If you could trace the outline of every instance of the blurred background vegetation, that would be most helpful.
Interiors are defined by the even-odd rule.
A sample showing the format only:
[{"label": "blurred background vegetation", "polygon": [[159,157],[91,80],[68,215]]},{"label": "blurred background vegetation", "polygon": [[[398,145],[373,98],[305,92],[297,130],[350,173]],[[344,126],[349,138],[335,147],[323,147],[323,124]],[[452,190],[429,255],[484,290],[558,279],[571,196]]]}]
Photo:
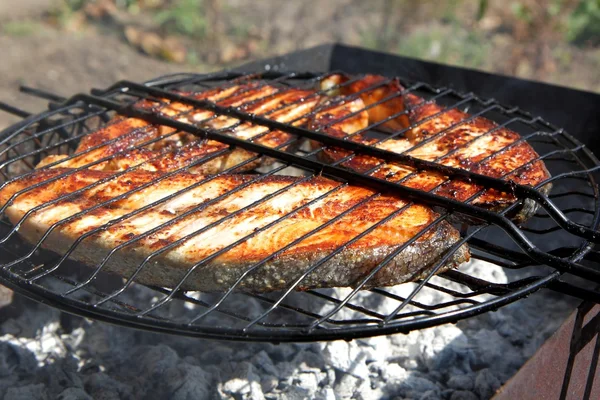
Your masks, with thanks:
[{"label": "blurred background vegetation", "polygon": [[17,36],[32,35],[41,30],[50,29],[79,34],[112,35],[148,56],[181,65],[181,69],[210,70],[242,63],[250,60],[333,41],[366,47],[403,55],[571,86],[593,91],[600,91],[600,0],[521,0],[517,1],[467,0],[414,1],[406,0],[363,1],[359,0],[311,1],[187,0],[57,0],[41,14],[9,21],[0,26],[0,34]]}]

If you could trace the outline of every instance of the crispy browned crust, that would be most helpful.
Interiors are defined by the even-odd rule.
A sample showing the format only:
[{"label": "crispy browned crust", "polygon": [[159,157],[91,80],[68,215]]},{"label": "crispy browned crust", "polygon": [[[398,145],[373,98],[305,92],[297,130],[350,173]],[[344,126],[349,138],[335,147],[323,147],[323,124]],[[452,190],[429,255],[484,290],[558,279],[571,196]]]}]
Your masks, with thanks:
[{"label": "crispy browned crust", "polygon": [[[359,134],[349,139],[393,152],[406,154],[423,160],[434,161],[441,156],[440,164],[470,171],[487,176],[506,179],[521,185],[536,186],[548,179],[550,174],[534,149],[515,132],[482,117],[477,117],[467,121],[472,116],[457,109],[446,109],[434,102],[425,100],[412,94],[395,97],[402,100],[403,105],[387,102],[392,110],[408,110],[408,120],[394,119],[395,126],[412,127],[405,136],[375,144],[376,140]],[[435,194],[461,201],[465,201],[484,188],[480,185],[457,179],[444,183],[448,177],[429,171],[422,171],[401,183],[409,187],[429,191],[442,184]],[[409,166],[396,163],[384,163],[373,157],[357,155],[341,165],[363,173],[381,165],[372,175],[376,177],[393,181],[398,181],[416,171]],[[499,212],[517,200],[515,194],[489,189],[470,203]],[[369,102],[374,102],[401,91],[399,84],[389,84],[362,97],[369,97]],[[535,213],[537,206],[532,200],[525,200],[520,208],[511,215],[518,223],[524,221]],[[352,153],[338,148],[328,148],[319,154],[328,162],[338,161]],[[346,91],[362,90],[383,80],[382,76],[368,76],[355,87],[351,86]],[[348,133],[334,125],[324,130],[330,135],[342,138]],[[369,119],[381,120],[381,115],[384,111],[382,106],[373,117],[369,112]],[[540,191],[546,194],[551,190],[551,184],[545,184]],[[430,142],[420,147],[413,147],[426,140],[435,137]],[[318,128],[319,120],[312,126]]]},{"label": "crispy browned crust", "polygon": [[[259,292],[278,290],[290,286],[306,269],[374,224],[407,204],[404,200],[391,196],[378,195],[344,217],[282,252],[283,247],[373,195],[372,191],[361,187],[343,186],[322,200],[295,213],[194,270],[182,287],[187,290],[218,291],[228,289],[249,267],[276,252],[276,256],[248,275],[239,286],[240,290]],[[151,234],[112,255],[103,270],[128,278],[147,256],[213,222],[220,221],[212,228],[190,238],[150,261],[134,279],[141,283],[173,288],[190,267],[223,248],[340,185],[319,176],[299,184],[297,178],[270,175],[215,203],[203,207],[178,221]],[[124,215],[203,180],[200,174],[181,173],[159,182],[160,172],[137,172],[126,174],[34,213],[22,222],[19,233],[31,243],[37,243],[52,224],[130,191],[148,182],[155,182],[152,186],[59,225],[41,245],[63,255],[80,236]],[[342,248],[341,252],[318,268],[299,284],[300,289],[324,287],[353,286],[390,253],[423,231],[438,215],[429,208],[419,205],[412,205],[362,238]],[[113,248],[181,215],[253,179],[247,175],[227,175],[215,178],[133,217],[99,230],[80,243],[70,257],[93,266],[98,264]],[[112,176],[109,172],[86,170],[75,172],[64,169],[38,170],[34,176],[9,184],[0,191],[0,204],[4,204],[17,192],[37,183],[45,183],[16,197],[7,207],[6,214],[15,225],[29,209]],[[366,287],[393,285],[422,277],[431,271],[431,267],[459,238],[459,233],[446,222],[439,222],[424,233],[371,279]],[[470,258],[466,246],[461,246],[450,258],[440,271],[452,268]],[[221,219],[267,195],[286,187],[290,189],[225,221]],[[70,174],[53,182],[47,181],[64,173]]]},{"label": "crispy browned crust", "polygon": [[[403,90],[397,78],[389,81],[382,77],[374,78],[371,76],[350,83],[348,78],[339,74],[335,74],[325,78],[321,83],[321,88],[325,90],[335,85],[340,85],[339,89],[330,94],[349,96],[357,94],[364,105],[369,123],[372,124],[381,122],[378,128],[385,131],[397,131],[409,126],[408,116],[401,113],[405,110],[404,102],[401,97],[393,97],[388,99],[392,93],[399,93]],[[352,133],[338,125],[337,128],[349,133]],[[365,124],[354,131],[364,128],[367,124]],[[390,119],[390,117],[397,114],[401,114],[396,117]]]}]

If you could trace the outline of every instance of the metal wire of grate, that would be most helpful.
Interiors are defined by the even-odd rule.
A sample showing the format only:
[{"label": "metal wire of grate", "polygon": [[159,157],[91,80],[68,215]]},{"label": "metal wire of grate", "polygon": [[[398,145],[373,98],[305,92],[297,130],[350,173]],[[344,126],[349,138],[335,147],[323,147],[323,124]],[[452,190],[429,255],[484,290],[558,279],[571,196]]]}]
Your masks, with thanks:
[{"label": "metal wire of grate", "polygon": [[[25,117],[24,121],[0,133],[0,189],[31,177],[32,183],[14,194],[0,209],[0,278],[7,285],[31,297],[73,313],[130,326],[192,336],[242,340],[303,341],[362,337],[413,330],[454,321],[497,308],[545,287],[599,302],[600,295],[592,286],[600,280],[596,244],[600,239],[598,232],[598,159],[569,134],[523,111],[449,89],[399,79],[405,89],[327,123],[329,127],[409,93],[444,106],[443,112],[458,108],[471,116],[413,146],[410,150],[422,147],[462,124],[481,116],[497,123],[496,128],[431,161],[409,155],[409,150],[398,154],[354,139],[366,135],[377,138],[376,145],[402,137],[424,121],[417,121],[413,126],[382,135],[381,126],[410,112],[404,109],[341,139],[308,127],[306,121],[394,81],[386,78],[356,93],[305,106],[332,91],[362,80],[364,76],[353,76],[326,91],[315,89],[326,75],[310,73],[279,73],[247,74],[226,72],[207,75],[179,74],[160,78],[142,85],[127,81],[64,100],[57,96],[29,90],[52,101],[49,111],[33,116],[4,104],[3,109]],[[231,286],[213,292],[192,290],[187,283],[200,271],[212,268],[229,252],[268,232],[332,196],[350,184],[371,188],[373,192],[307,232],[301,231],[270,254],[247,264]],[[197,260],[179,275],[176,284],[160,287],[138,282],[150,268],[161,268],[161,256],[302,186],[322,176],[336,183],[241,236],[232,237],[213,252]],[[415,203],[435,207],[437,216],[407,241],[391,249],[351,288],[298,290],[307,279],[352,246],[408,211]],[[241,290],[252,277],[288,251],[341,222],[382,195],[392,193],[405,199],[404,205],[387,214],[355,236],[318,256],[280,290],[260,294]],[[442,160],[503,127],[519,133],[522,139],[482,159],[481,164],[523,141],[531,144],[540,157],[510,172],[511,175],[542,159],[552,176],[534,188],[513,183],[505,176],[495,178],[444,164]],[[241,173],[248,177],[242,183],[121,241],[91,265],[82,265],[77,255],[87,239],[230,175]],[[190,143],[202,143],[205,149],[152,179],[50,224],[33,245],[24,240],[18,230],[37,214],[167,159],[175,147],[183,148]],[[206,223],[191,227],[182,237],[158,247],[120,277],[108,272],[110,263],[141,242],[209,209],[220,202],[234,199],[247,188],[281,175],[297,176],[288,183]],[[420,281],[389,287],[370,287],[369,282],[409,248],[438,227],[445,220],[460,228],[461,238],[443,251]],[[220,163],[243,150],[245,155],[212,174],[203,174],[181,188],[82,233],[62,251],[50,245],[53,233],[131,196],[141,195],[174,177]],[[132,154],[147,152],[148,156],[25,212],[17,221],[8,221],[8,209],[14,202],[31,191]],[[509,281],[497,283],[472,265],[444,271],[445,266],[466,242],[474,259],[502,267]],[[146,121],[122,135],[79,149],[80,141],[99,129],[117,124],[127,117]],[[502,210],[489,210],[472,202],[489,189],[515,194],[516,200]],[[439,194],[439,189],[452,180],[465,180],[482,188],[463,202]],[[413,188],[405,182],[422,171],[444,175],[444,181],[428,191]],[[87,160],[37,183],[35,165],[54,156],[45,170],[73,160]],[[399,180],[375,178],[376,172],[390,162],[413,168],[411,173]],[[360,172],[345,167],[356,155],[368,155],[379,161],[369,170]],[[540,207],[532,218],[520,225],[510,218],[528,202],[534,202]],[[261,106],[288,93],[292,89],[307,90],[300,98],[293,98],[261,113]],[[341,159],[325,161],[322,153],[332,146],[346,151]],[[224,95],[212,102],[203,95],[216,89]],[[116,146],[122,146],[97,158],[84,158]],[[539,189],[551,181],[554,187],[548,196]],[[284,110],[303,109],[292,117],[281,117]],[[253,133],[245,137],[234,133],[241,127]],[[157,135],[144,135],[161,125]]]}]

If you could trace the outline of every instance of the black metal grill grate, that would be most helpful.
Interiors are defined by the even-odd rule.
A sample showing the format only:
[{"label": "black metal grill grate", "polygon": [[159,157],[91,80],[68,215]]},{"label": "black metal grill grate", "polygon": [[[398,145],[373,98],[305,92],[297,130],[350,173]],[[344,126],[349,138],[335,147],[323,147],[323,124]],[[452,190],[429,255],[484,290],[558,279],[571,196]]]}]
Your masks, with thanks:
[{"label": "black metal grill grate", "polygon": [[[411,243],[407,243],[392,252],[354,289],[319,289],[300,292],[294,290],[304,277],[343,250],[342,246],[311,266],[285,291],[258,295],[238,292],[235,285],[223,293],[186,292],[180,288],[190,273],[238,244],[278,223],[279,219],[234,242],[193,266],[174,289],[143,286],[135,282],[135,274],[126,280],[103,273],[107,259],[92,268],[84,268],[70,257],[78,244],[98,230],[86,233],[66,253],[58,254],[42,249],[43,239],[32,247],[19,238],[18,230],[4,216],[0,224],[0,277],[6,284],[34,298],[75,313],[122,324],[181,334],[227,339],[297,341],[360,337],[407,331],[453,321],[500,307],[545,286],[599,302],[600,294],[584,284],[600,281],[599,257],[594,245],[598,242],[598,160],[573,137],[535,116],[479,97],[421,83],[401,80],[407,91],[443,105],[490,119],[521,134],[536,150],[552,175],[553,190],[548,197],[537,189],[519,185],[349,141],[338,139],[303,127],[277,122],[266,116],[248,114],[243,107],[229,108],[179,94],[252,81],[282,88],[313,88],[325,76],[311,73],[270,73],[260,74],[222,73],[207,75],[181,74],[160,78],[143,85],[122,81],[104,91],[94,90],[91,95],[77,95],[63,102],[58,96],[27,89],[52,101],[49,112],[30,117],[0,134],[0,177],[3,186],[30,173],[38,162],[50,154],[73,154],[81,138],[106,124],[115,115],[135,117],[229,145],[161,176],[159,181],[243,147],[257,155],[243,162],[246,166],[264,156],[278,161],[272,168],[254,170],[252,183],[276,174],[298,174],[308,178],[320,174],[339,182],[340,186],[299,208],[303,208],[348,184],[364,185],[381,192],[394,192],[411,201],[346,244],[354,242],[403,211],[413,202],[436,206],[441,216],[419,233],[414,241],[441,220],[477,220],[481,223],[461,225],[462,238],[435,264],[435,273],[463,243],[468,243],[474,258],[492,263],[504,269],[509,282],[493,282],[482,270],[461,268],[397,287],[359,290],[371,277]],[[520,200],[499,213],[468,204],[482,191],[464,203],[404,186],[401,182],[389,182],[339,167],[350,156],[329,165],[319,160],[318,150],[289,150],[305,139],[412,166],[419,170],[438,171],[450,177],[468,179],[485,187],[514,192]],[[225,115],[264,127],[264,131],[248,140],[227,135],[232,126],[217,131],[199,123],[194,124],[136,106],[141,98],[151,102],[157,111],[171,100],[216,113],[210,119]],[[158,250],[138,267],[139,273],[153,258],[196,235],[299,184],[300,180],[178,240]],[[541,205],[535,216],[520,228],[504,215],[521,206],[527,198]],[[274,129],[293,134],[293,138],[275,149],[256,142]],[[281,252],[320,230],[322,226],[286,245]],[[238,282],[267,262],[268,258],[250,267]],[[367,199],[327,223],[333,223],[371,199]],[[586,279],[583,286],[568,282],[571,275]],[[164,135],[126,150],[141,148],[163,139]],[[52,229],[94,209],[88,209],[56,224]],[[140,239],[134,238],[116,248],[107,257]],[[406,130],[381,137],[382,142],[404,134]],[[209,175],[182,192],[216,178]],[[234,196],[239,187],[210,201]],[[154,184],[150,183],[126,193],[115,201]],[[140,168],[134,165],[112,176],[117,176]],[[223,173],[236,172],[243,164],[238,164]],[[374,132],[383,121],[366,129]],[[363,77],[353,76],[344,86]],[[301,210],[294,209],[281,220]],[[208,206],[202,203],[193,212]],[[144,234],[151,235],[162,225]],[[5,106],[8,111],[25,114]]]}]

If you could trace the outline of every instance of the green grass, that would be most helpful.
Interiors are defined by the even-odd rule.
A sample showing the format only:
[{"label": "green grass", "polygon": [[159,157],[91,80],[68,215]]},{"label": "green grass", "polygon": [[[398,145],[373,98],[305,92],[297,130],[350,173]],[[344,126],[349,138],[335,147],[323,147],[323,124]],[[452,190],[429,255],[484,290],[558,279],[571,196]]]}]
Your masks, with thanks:
[{"label": "green grass", "polygon": [[454,23],[432,26],[414,31],[400,40],[396,48],[387,48],[385,44],[382,44],[374,30],[366,30],[361,37],[361,44],[365,47],[379,50],[396,52],[406,56],[444,63],[476,68],[483,68],[488,60],[491,49],[491,45],[483,34],[465,29]]},{"label": "green grass", "polygon": [[177,0],[173,6],[159,11],[155,16],[156,22],[172,33],[176,33],[185,35],[196,38],[202,38],[206,36],[208,27],[208,22],[205,13],[204,4],[202,0]]},{"label": "green grass", "polygon": [[596,44],[600,44],[600,0],[580,0],[579,4],[568,18],[567,31],[567,39],[577,44],[584,44],[589,43]]},{"label": "green grass", "polygon": [[26,21],[8,21],[1,25],[0,29],[3,34],[10,36],[19,37],[30,36],[42,30],[44,25],[35,21]]},{"label": "green grass", "polygon": [[484,67],[490,51],[491,46],[484,36],[476,32],[464,30],[458,26],[453,25],[451,26],[442,26],[419,30],[404,38],[400,43],[397,50],[402,55],[450,64],[460,65],[468,67],[479,68]]}]

